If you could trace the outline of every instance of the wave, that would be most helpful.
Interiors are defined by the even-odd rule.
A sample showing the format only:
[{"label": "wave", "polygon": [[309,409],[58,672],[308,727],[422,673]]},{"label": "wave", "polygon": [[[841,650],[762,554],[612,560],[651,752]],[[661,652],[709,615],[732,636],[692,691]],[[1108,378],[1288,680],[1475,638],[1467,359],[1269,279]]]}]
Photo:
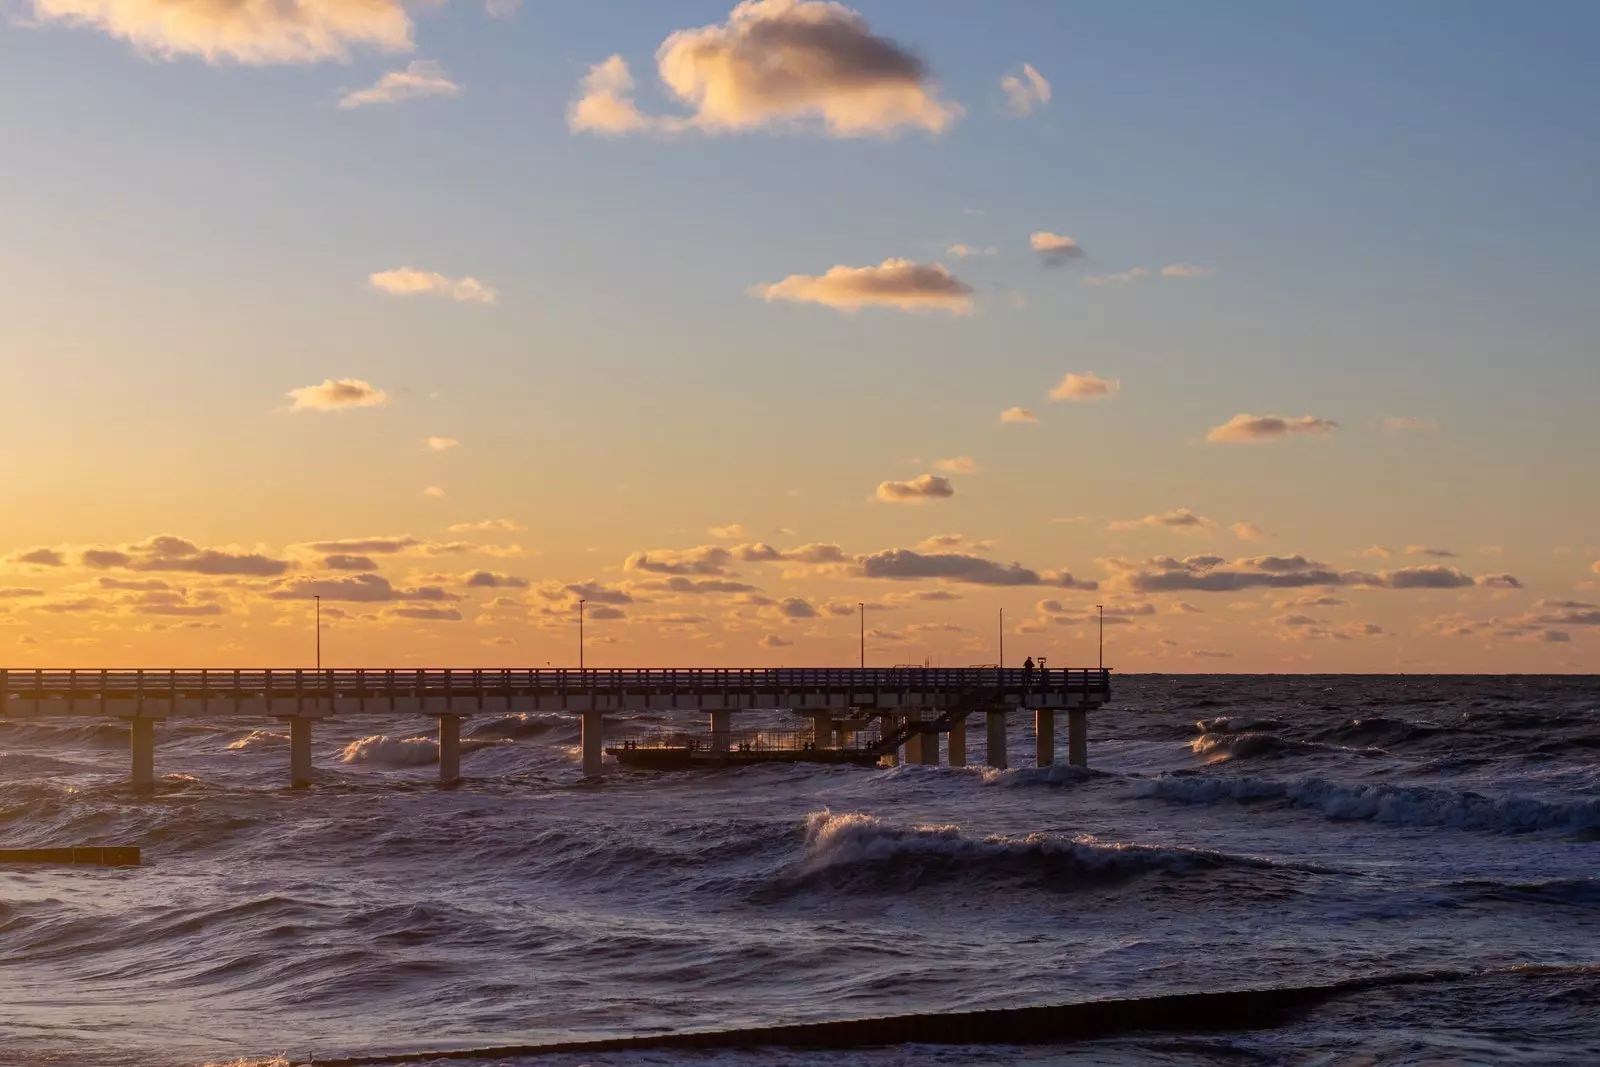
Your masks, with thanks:
[{"label": "wave", "polygon": [[574,716],[562,713],[513,713],[471,723],[467,730],[468,735],[476,738],[515,739],[538,736],[564,726],[570,728],[575,726]]},{"label": "wave", "polygon": [[1240,732],[1206,733],[1191,742],[1191,751],[1213,763],[1239,758],[1286,755],[1296,753],[1338,753],[1372,757],[1389,755],[1381,748],[1348,748],[1344,746],[1283,738],[1273,733],[1253,730]]},{"label": "wave", "polygon": [[1268,718],[1252,718],[1241,716],[1222,716],[1214,718],[1197,720],[1194,727],[1202,733],[1236,733],[1250,731],[1275,730],[1283,727],[1284,723],[1280,720]]},{"label": "wave", "polygon": [[1033,787],[1040,786],[1062,787],[1083,784],[1092,781],[1119,777],[1108,772],[1059,763],[1043,767],[1031,767],[1004,769],[973,766],[968,770],[981,776],[982,785],[1004,788]]},{"label": "wave", "polygon": [[33,778],[74,773],[85,769],[79,765],[72,762],[51,757],[24,753],[0,752],[0,778]]},{"label": "wave", "polygon": [[889,824],[862,812],[835,814],[827,809],[809,814],[804,824],[805,857],[778,877],[776,889],[789,891],[815,887],[860,891],[912,889],[938,880],[1009,879],[1045,888],[1074,889],[1156,872],[1181,875],[1230,869],[1288,869],[1317,873],[1332,873],[1326,868],[1280,864],[1268,859],[1200,849],[1103,842],[1087,835],[1071,838],[1042,834],[976,837],[965,835],[958,826]]},{"label": "wave", "polygon": [[1572,877],[1524,883],[1471,879],[1448,883],[1444,888],[1471,899],[1501,902],[1547,904],[1571,906],[1591,910],[1600,906],[1600,877]]},{"label": "wave", "polygon": [[1182,775],[1140,780],[1130,784],[1136,795],[1191,804],[1277,800],[1322,813],[1329,819],[1508,833],[1543,831],[1586,831],[1600,829],[1600,799],[1556,803],[1518,795],[1494,797],[1473,792],[1379,783],[1366,785],[1344,784],[1313,776],[1279,780],[1239,776]]},{"label": "wave", "polygon": [[256,729],[251,731],[246,737],[235,740],[226,746],[229,751],[249,751],[265,748],[275,747],[288,743],[290,739],[287,734],[269,730]]},{"label": "wave", "polygon": [[[437,763],[440,757],[437,738],[422,736],[396,738],[380,734],[361,738],[348,744],[340,754],[340,763],[352,765],[363,764],[392,767],[413,767]],[[462,739],[461,752],[463,756],[483,749],[511,743],[507,740]]]}]

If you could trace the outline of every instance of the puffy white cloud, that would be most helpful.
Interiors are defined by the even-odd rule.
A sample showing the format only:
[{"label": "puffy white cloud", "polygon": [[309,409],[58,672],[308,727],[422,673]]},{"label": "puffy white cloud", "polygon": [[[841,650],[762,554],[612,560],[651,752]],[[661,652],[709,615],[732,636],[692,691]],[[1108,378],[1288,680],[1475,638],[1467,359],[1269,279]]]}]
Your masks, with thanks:
[{"label": "puffy white cloud", "polygon": [[1003,411],[1000,416],[1000,421],[1011,423],[1026,423],[1031,424],[1039,421],[1035,413],[1030,410],[1019,407],[1012,407]]},{"label": "puffy white cloud", "polygon": [[998,251],[995,247],[979,247],[971,246],[961,243],[956,243],[947,248],[946,253],[955,258],[980,257],[988,257],[996,255]]},{"label": "puffy white cloud", "polygon": [[947,478],[931,474],[924,474],[908,481],[884,481],[877,487],[876,496],[879,501],[901,503],[920,503],[953,497],[956,493]]},{"label": "puffy white cloud", "polygon": [[1112,396],[1120,391],[1121,384],[1120,379],[1102,379],[1091,371],[1083,374],[1067,373],[1050,392],[1051,399],[1078,402],[1091,401]]},{"label": "puffy white cloud", "polygon": [[593,579],[578,583],[556,584],[545,585],[538,590],[538,596],[548,600],[566,601],[569,606],[575,606],[579,600],[614,605],[630,604],[634,602],[633,596],[625,590],[613,587],[608,587]]},{"label": "puffy white cloud", "polygon": [[470,276],[454,278],[435,272],[421,271],[408,266],[370,274],[368,280],[375,289],[394,295],[416,295],[427,294],[444,296],[458,302],[493,304],[499,299],[497,290]]},{"label": "puffy white cloud", "polygon": [[889,258],[877,266],[854,267],[836,265],[820,276],[794,274],[776,283],[755,286],[750,292],[770,302],[778,300],[813,303],[852,313],[864,307],[882,307],[911,312],[940,311],[963,316],[973,310],[972,287],[954,276],[942,265],[917,263],[901,258]]},{"label": "puffy white cloud", "polygon": [[1082,279],[1084,283],[1093,286],[1101,286],[1126,284],[1146,278],[1149,274],[1148,268],[1136,266],[1125,271],[1121,272],[1087,276]]},{"label": "puffy white cloud", "polygon": [[462,578],[462,584],[467,587],[480,588],[526,588],[529,584],[528,580],[518,576],[481,570],[466,573]]},{"label": "puffy white cloud", "polygon": [[1025,116],[1031,113],[1037,105],[1048,103],[1052,96],[1051,84],[1032,66],[1024,63],[1021,77],[1009,74],[1002,77],[999,84],[1007,98],[1009,110],[1015,115]]},{"label": "puffy white cloud", "polygon": [[736,540],[746,536],[746,529],[739,522],[727,525],[710,527],[707,531],[710,536],[719,540]]},{"label": "puffy white cloud", "polygon": [[421,491],[421,495],[434,499],[442,499],[446,494],[445,490],[441,487],[437,486],[428,486]]},{"label": "puffy white cloud", "polygon": [[890,580],[935,579],[973,584],[1005,586],[1041,584],[1042,578],[1038,573],[1016,563],[1002,564],[980,557],[959,553],[923,553],[905,549],[890,549],[859,558],[864,577]]},{"label": "puffy white cloud", "polygon": [[[16,552],[5,557],[5,562],[10,564],[44,568],[58,568],[68,565],[63,551],[45,547],[40,547]],[[1600,571],[1599,564],[1596,571]]]},{"label": "puffy white cloud", "polygon": [[941,473],[961,475],[975,474],[981,469],[973,458],[966,456],[957,456],[952,458],[937,460],[932,464],[933,468]]},{"label": "puffy white cloud", "polygon": [[287,395],[292,402],[290,411],[336,411],[385,405],[388,399],[387,393],[360,379],[347,378],[338,380],[326,379],[320,384],[293,389]]},{"label": "puffy white cloud", "polygon": [[1186,508],[1179,508],[1165,513],[1151,514],[1139,519],[1112,521],[1107,528],[1114,532],[1124,532],[1146,527],[1171,529],[1183,533],[1207,533],[1216,525],[1213,521],[1197,514]]},{"label": "puffy white cloud", "polygon": [[1266,533],[1253,523],[1246,521],[1233,523],[1230,529],[1239,539],[1252,542],[1262,540]]},{"label": "puffy white cloud", "polygon": [[727,566],[734,558],[732,550],[719,546],[706,545],[686,550],[657,549],[635,553],[628,557],[624,564],[626,570],[668,575],[686,575],[719,576],[728,573]]},{"label": "puffy white cloud", "polygon": [[625,60],[616,55],[591,68],[567,114],[571,130],[615,135],[648,131],[724,133],[759,129],[818,130],[835,137],[886,135],[908,127],[940,133],[963,113],[959,106],[941,99],[923,62],[895,42],[874,34],[863,17],[842,4],[823,0],[746,0],[734,7],[726,23],[672,33],[656,51],[657,70],[664,87],[691,111],[686,115],[646,115],[634,103],[634,81]]},{"label": "puffy white cloud", "polygon": [[1082,249],[1072,238],[1049,231],[1038,231],[1030,234],[1030,247],[1034,252],[1038,253],[1047,265],[1061,265],[1082,257],[1084,253]]},{"label": "puffy white cloud", "polygon": [[1324,436],[1337,429],[1338,423],[1308,415],[1297,418],[1288,418],[1276,415],[1260,416],[1239,413],[1225,423],[1209,430],[1207,440],[1214,443],[1253,443],[1278,439],[1288,436]]},{"label": "puffy white cloud", "polygon": [[1215,273],[1215,268],[1208,268],[1186,263],[1168,264],[1161,268],[1160,274],[1165,277],[1190,279],[1212,277]]},{"label": "puffy white cloud", "polygon": [[1385,546],[1374,544],[1361,552],[1360,555],[1366,558],[1388,558],[1393,555],[1393,551]]},{"label": "puffy white cloud", "polygon": [[340,101],[340,108],[347,109],[425,98],[452,98],[461,94],[461,88],[447,76],[438,62],[429,60],[413,60],[403,70],[387,72],[373,86],[347,93]]},{"label": "puffy white cloud", "polygon": [[168,59],[191,54],[211,63],[230,61],[256,65],[348,59],[353,48],[368,48],[385,52],[411,51],[413,23],[398,0],[86,0],[32,0],[33,11],[38,19],[92,28],[131,42],[143,52]]}]

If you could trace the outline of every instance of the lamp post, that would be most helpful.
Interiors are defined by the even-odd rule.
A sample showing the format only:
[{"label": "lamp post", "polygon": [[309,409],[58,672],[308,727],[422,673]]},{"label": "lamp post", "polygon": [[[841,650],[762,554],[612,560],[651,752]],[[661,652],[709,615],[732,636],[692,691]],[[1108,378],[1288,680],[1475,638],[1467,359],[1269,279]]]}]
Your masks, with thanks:
[{"label": "lamp post", "polygon": [[1098,660],[1099,670],[1103,671],[1103,605],[1096,605],[1097,611],[1098,647],[1099,645]]},{"label": "lamp post", "polygon": [[858,602],[858,611],[860,622],[860,639],[859,643],[860,647],[860,666],[864,671],[865,663],[865,644],[864,611],[865,607],[864,602]]},{"label": "lamp post", "polygon": [[580,599],[578,603],[579,613],[579,632],[580,674],[584,669],[584,607],[586,600]]},{"label": "lamp post", "polygon": [[319,674],[321,670],[320,609],[320,595],[314,595],[315,609],[315,658],[316,668]]},{"label": "lamp post", "polygon": [[998,636],[999,640],[998,651],[998,665],[1003,671],[1004,663],[1004,610],[1002,606],[999,610],[999,631]]}]

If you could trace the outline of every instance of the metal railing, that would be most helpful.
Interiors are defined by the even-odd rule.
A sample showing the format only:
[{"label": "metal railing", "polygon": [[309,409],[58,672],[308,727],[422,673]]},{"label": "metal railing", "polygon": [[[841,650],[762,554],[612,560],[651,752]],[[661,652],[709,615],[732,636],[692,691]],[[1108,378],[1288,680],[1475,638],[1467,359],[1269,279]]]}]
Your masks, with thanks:
[{"label": "metal railing", "polygon": [[387,698],[562,695],[569,693],[684,693],[816,691],[927,691],[987,688],[1048,693],[1108,693],[1111,671],[1097,668],[1053,668],[1046,670],[986,667],[954,668],[899,667],[891,668],[727,668],[455,669],[433,668],[286,670],[114,670],[0,669],[0,699],[190,699]]}]

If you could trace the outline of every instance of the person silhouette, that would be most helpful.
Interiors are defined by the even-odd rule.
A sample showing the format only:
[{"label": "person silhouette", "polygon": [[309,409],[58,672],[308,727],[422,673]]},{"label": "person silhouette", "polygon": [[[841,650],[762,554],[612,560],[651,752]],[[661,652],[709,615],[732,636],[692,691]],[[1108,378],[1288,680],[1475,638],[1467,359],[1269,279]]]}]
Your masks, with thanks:
[{"label": "person silhouette", "polygon": [[1031,685],[1035,666],[1031,656],[1026,658],[1022,666],[1023,674],[1023,684],[1025,692],[1031,689]]}]

